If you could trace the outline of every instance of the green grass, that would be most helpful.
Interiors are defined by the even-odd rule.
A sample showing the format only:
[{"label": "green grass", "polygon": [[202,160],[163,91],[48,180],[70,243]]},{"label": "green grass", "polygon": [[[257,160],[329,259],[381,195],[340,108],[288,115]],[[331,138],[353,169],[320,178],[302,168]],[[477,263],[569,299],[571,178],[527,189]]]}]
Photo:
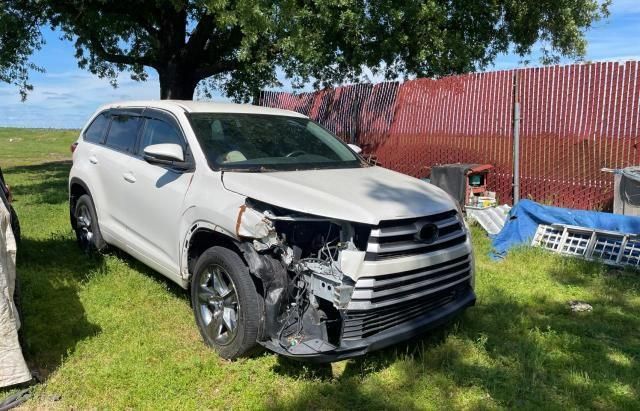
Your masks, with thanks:
[{"label": "green grass", "polygon": [[79,131],[73,130],[33,129],[10,128],[0,128],[0,166],[4,168],[16,165],[24,165],[70,159],[70,144],[77,138]]},{"label": "green grass", "polygon": [[[19,251],[18,269],[23,288],[25,353],[30,365],[47,378],[26,408],[109,408],[186,409],[219,408],[285,409],[563,409],[639,409],[640,403],[640,279],[637,273],[612,270],[600,265],[560,257],[526,247],[512,252],[505,261],[495,262],[486,257],[491,243],[479,228],[473,230],[477,262],[477,306],[468,310],[458,321],[420,338],[361,358],[324,366],[300,364],[269,354],[233,362],[222,361],[200,341],[186,293],[139,263],[119,252],[92,259],[78,252],[68,221],[66,182],[69,165],[68,147],[78,133],[70,131],[0,129],[0,161],[14,190],[17,210],[22,220],[24,241]],[[576,299],[587,301],[595,307],[592,313],[571,314],[567,302]],[[9,143],[16,136],[22,140]]]}]

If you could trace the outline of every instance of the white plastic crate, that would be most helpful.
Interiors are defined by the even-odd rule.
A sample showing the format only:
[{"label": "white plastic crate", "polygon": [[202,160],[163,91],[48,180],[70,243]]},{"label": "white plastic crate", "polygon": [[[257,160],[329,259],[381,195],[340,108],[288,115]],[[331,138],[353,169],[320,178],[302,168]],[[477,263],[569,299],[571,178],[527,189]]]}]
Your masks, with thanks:
[{"label": "white plastic crate", "polygon": [[577,256],[589,260],[600,261],[608,264],[621,266],[625,265],[640,268],[640,235],[601,230],[596,230],[583,227],[557,224],[549,225],[540,224],[537,229],[531,245],[541,247],[565,255]]}]

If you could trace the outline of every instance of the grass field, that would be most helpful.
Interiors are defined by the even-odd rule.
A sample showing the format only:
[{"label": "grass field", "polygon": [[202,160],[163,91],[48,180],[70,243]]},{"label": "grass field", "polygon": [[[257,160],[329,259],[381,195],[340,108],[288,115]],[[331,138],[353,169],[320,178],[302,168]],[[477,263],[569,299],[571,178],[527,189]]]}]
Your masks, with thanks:
[{"label": "grass field", "polygon": [[[19,250],[18,273],[22,280],[25,352],[31,366],[46,378],[25,408],[102,408],[195,409],[209,408],[294,409],[586,409],[640,409],[640,278],[637,273],[616,271],[597,264],[557,257],[538,250],[524,248],[511,253],[505,261],[495,262],[486,257],[491,243],[479,228],[473,230],[477,264],[477,306],[470,309],[456,322],[410,342],[357,359],[326,366],[305,365],[267,354],[234,362],[222,361],[202,343],[192,317],[187,293],[122,253],[112,253],[100,258],[89,258],[78,251],[68,221],[66,182],[69,166],[69,147],[77,131],[0,129],[0,164],[13,188],[23,229],[23,244]],[[593,313],[570,313],[567,302],[575,299],[587,301],[594,306]],[[0,391],[0,398],[11,391]]]}]

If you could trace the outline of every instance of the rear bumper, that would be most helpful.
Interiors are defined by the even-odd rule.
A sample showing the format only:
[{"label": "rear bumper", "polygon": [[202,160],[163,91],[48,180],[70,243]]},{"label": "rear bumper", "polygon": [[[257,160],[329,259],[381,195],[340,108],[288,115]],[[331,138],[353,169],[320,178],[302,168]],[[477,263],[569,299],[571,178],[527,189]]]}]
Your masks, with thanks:
[{"label": "rear bumper", "polygon": [[270,341],[264,343],[265,347],[279,354],[293,359],[318,363],[324,363],[337,361],[360,356],[372,351],[378,350],[409,339],[421,334],[430,329],[449,322],[467,308],[475,304],[476,298],[473,289],[469,288],[465,292],[457,296],[455,300],[443,306],[430,311],[424,315],[365,338],[354,340],[344,340],[338,348],[325,343],[319,343],[310,342],[303,347],[287,350],[278,344]]}]

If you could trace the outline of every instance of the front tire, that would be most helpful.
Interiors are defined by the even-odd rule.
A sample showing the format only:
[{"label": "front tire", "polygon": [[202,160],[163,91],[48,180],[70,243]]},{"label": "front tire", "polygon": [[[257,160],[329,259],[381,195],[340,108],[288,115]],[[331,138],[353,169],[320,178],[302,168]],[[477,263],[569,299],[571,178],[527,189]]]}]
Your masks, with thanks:
[{"label": "front tire", "polygon": [[246,264],[235,252],[223,247],[212,247],[205,251],[198,259],[196,263],[191,283],[191,293],[192,305],[197,325],[202,336],[206,343],[217,351],[220,356],[230,360],[251,354],[257,343],[261,322],[263,305],[261,296],[257,292]]},{"label": "front tire", "polygon": [[93,201],[89,195],[85,194],[78,198],[74,208],[75,228],[76,238],[81,249],[88,253],[95,251],[102,252],[106,250],[107,246],[100,232],[97,215]]}]

